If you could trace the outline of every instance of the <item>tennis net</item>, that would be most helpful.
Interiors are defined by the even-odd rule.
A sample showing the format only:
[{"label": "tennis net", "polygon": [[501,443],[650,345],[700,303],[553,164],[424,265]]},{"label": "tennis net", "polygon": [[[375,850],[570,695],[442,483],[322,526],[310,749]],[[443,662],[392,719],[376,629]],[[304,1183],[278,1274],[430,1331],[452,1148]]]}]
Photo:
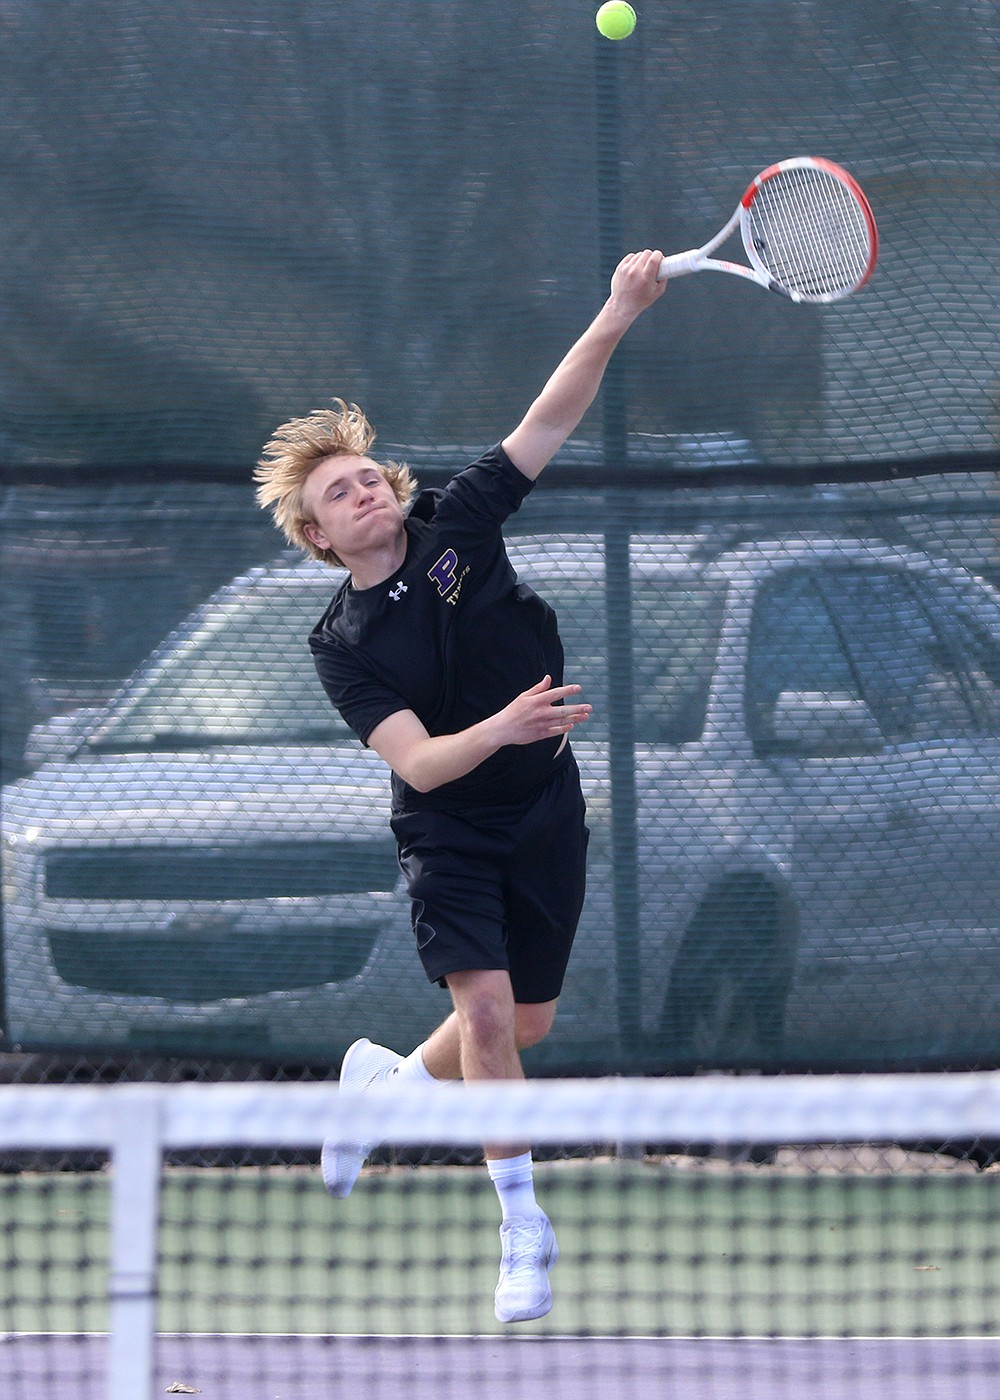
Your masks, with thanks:
[{"label": "tennis net", "polygon": [[[624,1397],[638,1393],[768,1400],[809,1392],[823,1400],[961,1397],[1000,1374],[1000,1302],[996,1282],[1000,1219],[993,1151],[1000,1151],[1000,1075],[945,1075],[573,1080],[441,1089],[423,1086],[348,1096],[331,1084],[227,1084],[7,1087],[0,1094],[2,1230],[0,1392],[7,1400],[147,1400],[164,1393],[202,1395],[207,1400],[371,1400],[392,1397]],[[504,1326],[492,1314],[499,1256],[499,1207],[475,1148],[482,1139],[536,1144],[536,1192],[560,1239],[552,1312],[537,1321]],[[327,1197],[316,1169],[323,1138],[381,1142],[347,1201]]]}]

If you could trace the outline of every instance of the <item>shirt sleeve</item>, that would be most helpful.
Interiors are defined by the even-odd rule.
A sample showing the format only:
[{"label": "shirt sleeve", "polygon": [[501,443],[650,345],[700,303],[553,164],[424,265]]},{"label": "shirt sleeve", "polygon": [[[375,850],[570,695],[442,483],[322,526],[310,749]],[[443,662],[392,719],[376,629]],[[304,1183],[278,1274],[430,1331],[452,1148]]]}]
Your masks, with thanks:
[{"label": "shirt sleeve", "polygon": [[367,746],[370,735],[380,723],[394,713],[411,708],[407,701],[365,668],[351,651],[328,637],[314,635],[310,637],[310,646],[319,678],[331,702],[363,744]]},{"label": "shirt sleeve", "polygon": [[474,531],[499,527],[511,515],[516,512],[534,486],[534,482],[519,470],[498,443],[453,477],[439,499],[436,517],[439,526],[453,527],[464,522]]}]

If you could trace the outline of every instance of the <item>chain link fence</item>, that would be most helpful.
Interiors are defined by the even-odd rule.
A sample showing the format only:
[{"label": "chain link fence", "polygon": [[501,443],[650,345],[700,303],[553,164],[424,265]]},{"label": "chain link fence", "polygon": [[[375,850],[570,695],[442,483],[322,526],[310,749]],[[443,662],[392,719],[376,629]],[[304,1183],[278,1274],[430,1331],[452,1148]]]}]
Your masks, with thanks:
[{"label": "chain link fence", "polygon": [[590,897],[556,1032],[533,1062],[537,1070],[981,1065],[1000,1061],[1000,731],[997,367],[1000,8],[993,0],[713,3],[684,14],[648,6],[629,41],[603,41],[581,0],[490,4],[374,0],[360,12],[320,0],[277,5],[0,0],[3,141],[0,384],[0,731],[3,782],[3,966],[7,1077],[326,1075],[355,1034],[416,1041],[447,1008],[417,967],[385,819],[388,785],[377,763],[344,733],[313,677],[304,638],[338,580],[289,556],[251,498],[251,468],[274,425],[340,395],[362,404],[379,429],[378,452],[410,460],[423,485],[437,483],[511,428],[603,297],[612,266],[628,247],[688,248],[715,232],[754,173],[785,155],[821,154],[848,166],[872,200],[883,252],[871,286],[835,308],[793,307],[729,277],[678,280],[616,355],[603,396],[508,532],[520,567],[559,608],[570,668],[584,679],[599,714],[579,747],[593,829]]}]

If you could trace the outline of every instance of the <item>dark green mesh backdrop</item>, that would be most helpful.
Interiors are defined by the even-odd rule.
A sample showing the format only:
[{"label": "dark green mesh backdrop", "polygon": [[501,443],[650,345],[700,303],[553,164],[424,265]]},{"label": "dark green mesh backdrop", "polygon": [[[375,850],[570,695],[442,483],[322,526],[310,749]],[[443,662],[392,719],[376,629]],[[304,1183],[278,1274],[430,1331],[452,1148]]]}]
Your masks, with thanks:
[{"label": "dark green mesh backdrop", "polygon": [[885,243],[879,279],[861,300],[834,313],[799,311],[713,279],[678,288],[668,312],[645,323],[632,341],[629,420],[635,430],[740,432],[770,461],[989,451],[995,447],[997,392],[993,335],[1000,37],[993,3],[776,3],[642,6],[636,35],[615,47],[597,36],[587,0],[481,4],[376,0],[368,5],[42,2],[2,6],[3,240],[5,327],[0,364],[3,457],[10,465],[246,464],[273,422],[343,391],[364,403],[387,439],[406,442],[481,441],[513,419],[602,294],[600,224],[614,224],[615,252],[633,246],[689,247],[714,231],[756,170],[787,154],[823,153],[849,166],[869,190]]},{"label": "dark green mesh backdrop", "polygon": [[798,308],[729,277],[684,278],[641,320],[613,364],[604,395],[511,529],[525,567],[560,607],[569,655],[600,711],[581,751],[594,827],[591,897],[547,1067],[582,1068],[996,1063],[1000,1058],[1000,603],[975,577],[1000,579],[996,490],[1000,5],[986,1],[641,5],[635,36],[617,46],[597,37],[591,3],[220,3],[0,2],[0,299],[0,584],[5,1023],[10,1047],[67,1050],[88,1060],[164,1055],[326,1065],[359,1033],[414,1044],[446,1006],[421,980],[384,822],[387,783],[373,759],[343,735],[311,675],[302,639],[337,578],[275,561],[282,542],[253,505],[249,474],[272,427],[339,394],[365,406],[386,450],[433,483],[513,426],[565,348],[598,308],[617,257],[632,246],[689,247],[716,231],[754,172],[785,155],[823,154],[851,168],[871,198],[883,244],[876,278],[857,298],[831,308]]}]

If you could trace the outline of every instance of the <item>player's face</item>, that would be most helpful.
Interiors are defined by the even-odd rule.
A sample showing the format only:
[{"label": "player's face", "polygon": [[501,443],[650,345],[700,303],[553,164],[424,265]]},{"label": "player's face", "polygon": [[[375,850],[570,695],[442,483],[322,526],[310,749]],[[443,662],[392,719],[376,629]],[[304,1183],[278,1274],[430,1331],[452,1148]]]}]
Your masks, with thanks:
[{"label": "player's face", "polygon": [[367,458],[343,454],[326,458],[315,467],[306,480],[303,490],[303,507],[313,522],[304,530],[311,543],[324,550],[331,549],[346,562],[359,555],[386,548],[403,535],[403,510],[390,484],[377,464]]}]

